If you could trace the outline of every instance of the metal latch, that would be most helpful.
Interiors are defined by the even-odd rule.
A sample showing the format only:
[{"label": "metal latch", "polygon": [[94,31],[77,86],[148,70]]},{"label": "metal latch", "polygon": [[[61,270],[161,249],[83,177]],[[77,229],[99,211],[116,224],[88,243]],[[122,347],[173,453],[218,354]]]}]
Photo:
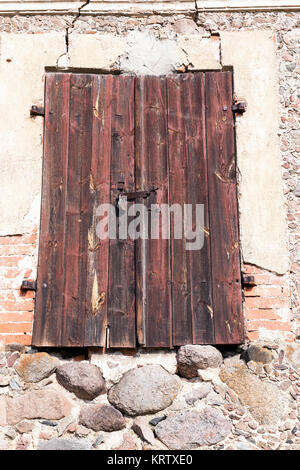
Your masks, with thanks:
[{"label": "metal latch", "polygon": [[119,209],[124,210],[128,201],[134,201],[137,199],[141,199],[141,198],[145,199],[149,197],[152,192],[154,192],[155,193],[158,188],[153,187],[149,190],[129,191],[123,191],[121,188],[120,191],[121,191],[118,197],[117,196],[116,204]]},{"label": "metal latch", "polygon": [[36,291],[37,285],[36,281],[23,280],[21,287],[21,290],[24,291],[33,290],[31,291]]},{"label": "metal latch", "polygon": [[122,192],[120,196],[125,197],[126,197],[128,201],[132,201],[141,198],[145,198],[149,197],[151,192],[155,192],[156,190],[157,189],[152,189],[147,191],[143,190],[130,192]]}]

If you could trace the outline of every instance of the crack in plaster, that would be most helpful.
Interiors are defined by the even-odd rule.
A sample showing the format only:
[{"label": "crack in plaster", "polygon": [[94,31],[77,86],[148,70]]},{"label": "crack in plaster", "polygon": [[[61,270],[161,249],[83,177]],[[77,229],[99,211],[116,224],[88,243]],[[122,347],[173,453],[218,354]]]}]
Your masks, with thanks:
[{"label": "crack in plaster", "polygon": [[78,12],[75,17],[71,23],[71,25],[66,27],[65,39],[66,51],[66,52],[60,55],[57,60],[57,68],[68,68],[69,56],[68,58],[69,48],[69,36],[74,28],[76,22],[79,18],[81,15],[81,10],[85,7],[90,3],[90,0],[86,0],[78,9]]},{"label": "crack in plaster", "polygon": [[199,18],[199,13],[197,5],[197,0],[194,0],[195,6],[195,12],[193,16],[193,20],[196,24],[197,26],[198,16]]},{"label": "crack in plaster", "polygon": [[66,29],[66,34],[65,38],[66,44],[66,53],[68,53],[69,49],[69,36],[70,32],[74,27],[76,22],[81,15],[81,10],[90,3],[90,0],[86,0],[78,9],[78,13],[77,14],[73,20],[70,27],[69,25]]}]

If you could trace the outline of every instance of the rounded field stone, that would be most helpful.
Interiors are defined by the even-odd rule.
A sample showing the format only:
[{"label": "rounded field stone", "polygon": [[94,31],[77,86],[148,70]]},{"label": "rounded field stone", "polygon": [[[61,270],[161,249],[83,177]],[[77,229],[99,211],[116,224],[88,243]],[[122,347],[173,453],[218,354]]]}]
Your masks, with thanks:
[{"label": "rounded field stone", "polygon": [[106,386],[100,370],[97,366],[87,363],[69,362],[58,367],[56,371],[57,380],[63,387],[72,392],[79,398],[84,399],[91,400],[101,394],[106,392]]},{"label": "rounded field stone", "polygon": [[79,419],[79,423],[95,431],[102,431],[111,432],[123,429],[126,425],[125,420],[121,412],[109,405],[97,404],[93,405],[86,405],[82,406],[80,413]]},{"label": "rounded field stone", "polygon": [[108,397],[109,402],[126,414],[132,416],[148,414],[153,414],[170,406],[176,397],[181,387],[181,381],[178,377],[167,372],[164,368],[159,365],[148,365],[139,368],[133,369],[124,374],[120,381],[109,390]]},{"label": "rounded field stone", "polygon": [[44,352],[39,353],[31,354],[24,354],[19,358],[15,364],[15,369],[18,374],[25,382],[30,383],[35,383],[40,381],[45,378],[49,377],[56,369],[59,363],[57,359]]},{"label": "rounded field stone", "polygon": [[198,369],[217,368],[221,366],[223,361],[222,354],[215,347],[208,345],[200,346],[202,345],[186,345],[179,348],[177,356],[178,372],[183,377],[189,378],[193,378],[198,376]]},{"label": "rounded field stone", "polygon": [[249,345],[251,346],[247,349],[246,354],[248,361],[251,361],[260,362],[264,364],[268,364],[273,361],[273,356],[272,351],[259,345]]}]

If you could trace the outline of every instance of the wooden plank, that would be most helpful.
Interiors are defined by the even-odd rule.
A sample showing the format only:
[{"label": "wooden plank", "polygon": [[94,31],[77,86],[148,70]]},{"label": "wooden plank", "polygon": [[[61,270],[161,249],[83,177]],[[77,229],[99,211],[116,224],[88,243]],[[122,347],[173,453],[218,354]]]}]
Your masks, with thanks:
[{"label": "wooden plank", "polygon": [[65,263],[64,296],[63,314],[61,332],[61,346],[83,346],[85,337],[85,318],[88,248],[88,238],[90,203],[90,176],[92,145],[92,76],[81,74],[72,74],[70,85],[70,115],[69,138],[69,154],[67,191],[64,262]]},{"label": "wooden plank", "polygon": [[151,205],[158,204],[168,204],[168,171],[166,103],[166,79],[159,77],[146,76],[138,79],[136,89],[136,190],[148,190],[152,188],[157,188],[155,192],[151,193],[150,197],[141,201],[148,208],[148,233],[149,239],[145,240],[137,239],[136,244],[137,316],[138,339],[140,344],[149,347],[168,347],[172,346],[171,327],[170,265],[170,240],[162,238],[162,228],[160,223],[159,239],[151,238],[151,216],[155,210]]},{"label": "wooden plank", "polygon": [[192,326],[192,343],[197,344],[214,344],[214,332],[212,314],[211,258],[210,254],[208,200],[207,167],[205,127],[205,111],[204,78],[203,73],[181,75],[181,105],[184,118],[184,142],[187,162],[186,171],[186,203],[191,205],[193,209],[193,231],[195,231],[196,209],[197,204],[202,204],[204,212],[204,222],[200,218],[197,222],[197,240],[185,241],[194,249],[187,250],[187,269],[189,273],[189,296]]},{"label": "wooden plank", "polygon": [[85,346],[105,346],[106,338],[108,286],[108,281],[109,239],[101,240],[97,235],[97,226],[99,219],[97,212],[97,208],[102,204],[110,203],[110,166],[111,144],[111,109],[113,77],[110,75],[95,75],[93,78],[93,113],[92,148],[92,155],[90,179],[90,209],[88,243],[88,258],[86,302],[85,337]]},{"label": "wooden plank", "polygon": [[[187,171],[187,152],[185,140],[184,117],[182,106],[183,95],[182,94],[182,77],[179,75],[167,78],[168,112],[168,143],[169,165],[169,206],[176,204],[182,210],[181,217],[183,217],[183,210],[184,204],[187,200],[187,183],[186,179]],[[174,345],[193,343],[193,333],[192,316],[190,298],[190,274],[187,264],[188,260],[184,237],[174,239],[174,217],[171,223],[171,265],[172,287],[172,318],[173,340]],[[180,228],[183,230],[183,223]]]},{"label": "wooden plank", "polygon": [[[108,311],[109,341],[109,347],[135,347],[136,343],[135,320],[135,282],[134,259],[134,239],[110,239],[109,258],[109,288]],[[128,191],[135,190],[134,173],[134,78],[127,76],[113,76],[113,91],[111,107],[111,202],[116,203],[119,193],[118,188],[120,180],[124,179],[124,188]]]},{"label": "wooden plank", "polygon": [[234,135],[233,117],[231,108],[232,104],[232,72],[210,72],[205,74],[207,143],[209,205],[211,252],[212,262],[213,312],[215,331],[215,344],[235,344],[242,343],[244,334],[242,308],[239,245],[238,216],[236,186],[236,169]]},{"label": "wooden plank", "polygon": [[50,73],[46,75],[44,141],[42,196],[38,270],[37,279],[37,290],[32,343],[36,346],[59,346],[63,297],[63,283],[65,266],[63,257],[65,234],[65,224],[68,154],[69,104],[70,74]]},{"label": "wooden plank", "polygon": [[211,303],[210,254],[209,233],[207,175],[205,140],[205,111],[203,73],[180,75],[168,78],[168,111],[170,186],[170,204],[180,204],[184,216],[185,204],[190,204],[193,212],[193,230],[195,230],[196,214],[196,204],[204,204],[204,224],[201,220],[201,227],[204,233],[202,246],[197,249],[186,249],[196,247],[196,240],[174,239],[174,232],[171,239],[172,253],[172,290],[173,328],[173,341],[174,345],[193,343],[199,344],[212,343],[214,338]]}]

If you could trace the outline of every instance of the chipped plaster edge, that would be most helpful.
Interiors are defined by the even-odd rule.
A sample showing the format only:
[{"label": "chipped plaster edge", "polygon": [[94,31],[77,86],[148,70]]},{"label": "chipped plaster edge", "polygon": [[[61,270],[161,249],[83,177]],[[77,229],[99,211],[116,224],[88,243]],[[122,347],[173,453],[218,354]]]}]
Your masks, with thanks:
[{"label": "chipped plaster edge", "polygon": [[[233,67],[234,73],[234,92],[240,98],[244,98],[247,102],[247,111],[236,123],[236,139],[237,163],[240,176],[239,193],[240,227],[240,233],[243,261],[275,273],[282,275],[288,271],[289,263],[287,243],[288,239],[286,219],[286,210],[284,204],[280,144],[278,133],[279,127],[279,88],[278,67],[273,33],[267,30],[255,31],[220,32],[221,44],[221,58],[223,67]],[[239,43],[239,48],[232,47]]]}]

